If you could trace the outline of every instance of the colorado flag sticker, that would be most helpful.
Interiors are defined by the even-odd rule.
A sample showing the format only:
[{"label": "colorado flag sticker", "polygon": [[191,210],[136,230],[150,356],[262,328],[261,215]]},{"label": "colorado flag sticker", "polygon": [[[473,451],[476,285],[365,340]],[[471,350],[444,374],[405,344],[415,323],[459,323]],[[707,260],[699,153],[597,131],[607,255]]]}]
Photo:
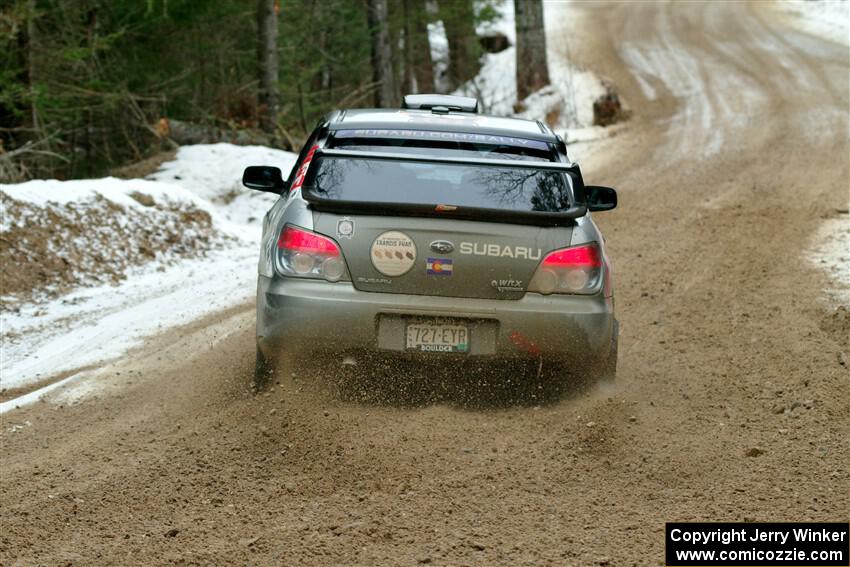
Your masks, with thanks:
[{"label": "colorado flag sticker", "polygon": [[431,258],[427,258],[426,269],[427,275],[451,276],[453,272],[453,259]]}]

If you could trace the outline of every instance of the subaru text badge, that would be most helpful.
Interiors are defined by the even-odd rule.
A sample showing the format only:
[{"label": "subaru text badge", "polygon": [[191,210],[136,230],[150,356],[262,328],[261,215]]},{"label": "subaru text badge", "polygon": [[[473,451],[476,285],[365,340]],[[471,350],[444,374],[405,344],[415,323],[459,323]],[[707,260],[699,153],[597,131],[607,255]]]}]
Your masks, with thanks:
[{"label": "subaru text badge", "polygon": [[451,242],[444,240],[438,240],[431,242],[430,246],[433,251],[443,254],[448,254],[454,250],[454,246]]}]

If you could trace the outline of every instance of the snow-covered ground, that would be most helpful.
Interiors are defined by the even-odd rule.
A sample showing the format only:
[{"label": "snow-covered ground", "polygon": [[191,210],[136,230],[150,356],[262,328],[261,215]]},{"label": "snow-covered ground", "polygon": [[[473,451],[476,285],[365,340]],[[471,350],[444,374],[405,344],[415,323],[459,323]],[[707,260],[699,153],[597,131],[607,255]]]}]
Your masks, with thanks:
[{"label": "snow-covered ground", "polygon": [[[74,235],[80,245],[97,245],[103,239],[126,237],[129,216],[138,217],[133,227],[146,220],[152,223],[162,222],[160,207],[151,205],[145,196],[152,198],[154,203],[207,213],[211,224],[210,235],[216,239],[216,246],[177,262],[166,254],[153,255],[147,263],[126,267],[119,283],[82,286],[53,299],[23,303],[5,298],[2,316],[2,355],[0,359],[0,389],[20,388],[52,376],[118,357],[154,333],[244,301],[253,293],[260,219],[277,197],[241,189],[239,181],[246,164],[275,164],[287,173],[296,158],[292,153],[261,147],[241,147],[225,144],[182,147],[174,161],[166,164],[148,180],[121,180],[113,178],[64,182],[52,180],[0,186],[4,206],[3,232],[28,223],[29,216],[10,215],[9,202],[25,203],[28,213],[46,211],[59,216],[69,207],[77,212],[83,229]],[[107,201],[115,218],[86,225],[90,209]],[[169,227],[179,236],[180,227]],[[65,251],[60,248],[54,251],[61,256]]]},{"label": "snow-covered ground", "polygon": [[788,14],[790,21],[803,30],[813,35],[829,39],[835,42],[850,45],[850,0],[779,0],[775,5],[781,10]]},{"label": "snow-covered ground", "polygon": [[237,146],[223,144],[185,146],[180,148],[176,160],[162,164],[159,171],[149,176],[151,180],[179,185],[193,194],[210,203],[215,210],[225,221],[221,225],[231,232],[253,240],[259,239],[262,224],[257,222],[276,199],[274,195],[245,189],[241,183],[241,176],[245,167],[258,164],[278,165],[286,175],[294,162],[295,154],[261,146]]}]

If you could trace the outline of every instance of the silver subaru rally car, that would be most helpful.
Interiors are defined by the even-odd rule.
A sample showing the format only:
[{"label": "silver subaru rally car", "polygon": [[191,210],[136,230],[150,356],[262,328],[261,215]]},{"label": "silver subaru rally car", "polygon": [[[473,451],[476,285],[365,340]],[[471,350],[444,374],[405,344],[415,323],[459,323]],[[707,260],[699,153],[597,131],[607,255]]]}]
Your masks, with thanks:
[{"label": "silver subaru rally car", "polygon": [[613,209],[618,199],[612,188],[585,185],[578,165],[569,160],[563,140],[542,122],[479,115],[475,98],[431,95],[407,95],[401,109],[361,109],[336,111],[321,121],[304,146],[287,181],[274,166],[247,167],[242,184],[252,189],[281,194],[264,219],[258,277],[256,387],[264,386],[284,354],[293,351],[388,353],[403,357],[491,359],[499,363],[538,360],[564,372],[564,376],[611,380],[616,373],[617,337],[611,270],[601,234],[589,212]]}]

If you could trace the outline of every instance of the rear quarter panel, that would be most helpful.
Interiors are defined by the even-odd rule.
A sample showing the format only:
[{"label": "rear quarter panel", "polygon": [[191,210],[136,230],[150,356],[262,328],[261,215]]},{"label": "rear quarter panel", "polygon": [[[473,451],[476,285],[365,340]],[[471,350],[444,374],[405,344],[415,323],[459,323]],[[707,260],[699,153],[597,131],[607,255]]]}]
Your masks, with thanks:
[{"label": "rear quarter panel", "polygon": [[313,229],[313,218],[312,213],[307,207],[307,203],[301,199],[298,191],[288,196],[282,196],[267,213],[264,218],[258,267],[259,276],[273,277],[274,273],[272,261],[272,255],[283,226],[288,223],[293,224],[311,230]]}]

